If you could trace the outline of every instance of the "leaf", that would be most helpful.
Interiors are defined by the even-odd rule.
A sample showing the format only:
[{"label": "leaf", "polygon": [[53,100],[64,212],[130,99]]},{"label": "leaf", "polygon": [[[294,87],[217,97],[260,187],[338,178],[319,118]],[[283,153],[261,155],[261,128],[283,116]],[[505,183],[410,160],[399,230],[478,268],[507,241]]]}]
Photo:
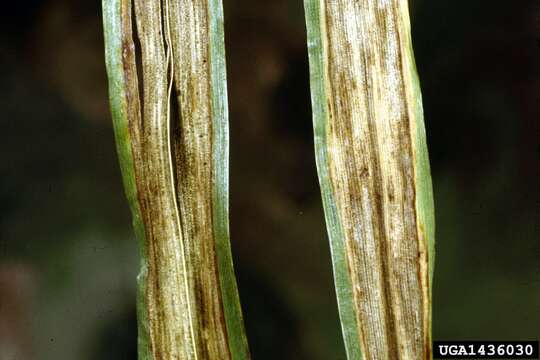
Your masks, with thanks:
[{"label": "leaf", "polygon": [[403,0],[305,0],[307,25],[316,156],[333,262],[336,289],[345,345],[349,359],[431,359],[431,286],[434,256],[434,225],[432,191],[420,93],[413,56],[407,2]]},{"label": "leaf", "polygon": [[[134,12],[139,43],[141,79],[137,75],[137,52],[132,31],[132,6],[130,0],[103,0],[104,28],[112,114],[124,184],[134,220],[135,229],[141,244],[141,271],[139,278],[139,359],[248,359],[249,356],[232,262],[228,220],[228,125],[222,7],[220,0],[200,1],[134,0]],[[139,92],[139,81],[143,88],[142,101]]]}]

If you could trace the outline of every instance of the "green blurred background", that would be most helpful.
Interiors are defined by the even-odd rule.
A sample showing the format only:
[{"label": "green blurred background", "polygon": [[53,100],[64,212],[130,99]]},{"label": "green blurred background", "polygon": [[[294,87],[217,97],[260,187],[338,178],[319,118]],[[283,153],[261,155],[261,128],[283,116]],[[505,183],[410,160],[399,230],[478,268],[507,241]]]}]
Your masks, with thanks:
[{"label": "green blurred background", "polygon": [[[83,360],[136,359],[136,327],[134,300],[137,253],[117,163],[107,99],[99,1],[32,0],[3,2],[0,26],[0,112],[1,116],[0,169],[0,360]],[[540,330],[540,10],[538,1],[414,0],[411,4],[414,43],[422,86],[434,181],[437,223],[437,253],[434,292],[434,339],[539,339]],[[231,127],[231,224],[234,258],[253,359],[344,359],[332,280],[330,259],[315,168],[312,137],[305,30],[301,0],[225,0]]]}]

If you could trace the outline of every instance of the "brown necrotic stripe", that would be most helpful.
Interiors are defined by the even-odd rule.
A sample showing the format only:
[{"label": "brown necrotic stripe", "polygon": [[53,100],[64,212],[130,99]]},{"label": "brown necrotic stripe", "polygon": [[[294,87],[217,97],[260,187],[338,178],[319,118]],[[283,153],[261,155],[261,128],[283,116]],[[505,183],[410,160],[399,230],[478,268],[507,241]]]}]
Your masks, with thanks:
[{"label": "brown necrotic stripe", "polygon": [[425,263],[425,243],[418,233],[417,224],[414,164],[415,160],[411,136],[412,122],[409,100],[409,77],[403,75],[409,68],[403,64],[403,56],[407,55],[402,38],[402,14],[407,5],[401,0],[322,0],[323,17],[327,94],[329,98],[327,136],[328,162],[333,191],[345,237],[349,272],[352,284],[355,308],[363,354],[366,359],[425,359],[428,355],[424,344],[427,334],[427,273]]}]

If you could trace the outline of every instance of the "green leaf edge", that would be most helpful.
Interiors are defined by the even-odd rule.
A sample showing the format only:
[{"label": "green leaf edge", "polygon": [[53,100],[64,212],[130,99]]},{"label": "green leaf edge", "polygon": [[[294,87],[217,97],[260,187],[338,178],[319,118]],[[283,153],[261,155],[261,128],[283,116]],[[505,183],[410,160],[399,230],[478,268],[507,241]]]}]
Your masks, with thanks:
[{"label": "green leaf edge", "polygon": [[424,116],[421,87],[415,59],[410,28],[410,23],[407,23],[407,38],[408,46],[407,50],[410,62],[409,74],[411,78],[412,90],[412,97],[417,100],[414,105],[416,130],[414,137],[414,146],[416,198],[417,221],[422,225],[426,238],[428,250],[429,282],[429,334],[431,340],[432,320],[432,295],[435,261],[435,209],[431,171]]},{"label": "green leaf edge", "polygon": [[229,122],[225,49],[224,38],[224,20],[222,0],[209,0],[211,77],[213,127],[214,131],[213,164],[213,210],[215,242],[221,292],[230,352],[233,360],[246,360],[250,358],[248,343],[245,333],[242,313],[234,269],[231,250],[229,224]]},{"label": "green leaf edge", "polygon": [[131,211],[133,226],[137,240],[140,256],[140,269],[137,280],[138,353],[140,360],[148,360],[152,359],[150,347],[147,315],[146,308],[147,261],[145,230],[138,201],[138,195],[136,186],[134,162],[132,151],[132,145],[128,122],[127,107],[126,84],[124,76],[121,12],[122,0],[102,0],[106,66],[109,84],[109,99],[115,137],[116,146],[124,187],[125,194]]},{"label": "green leaf edge", "polygon": [[326,144],[328,111],[325,81],[324,61],[321,28],[321,17],[320,0],[304,0],[307,31],[309,61],[310,65],[310,81],[316,161],[327,228],[329,238],[338,307],[346,353],[348,359],[362,359],[357,322],[353,300],[352,283],[349,275],[345,247],[345,239],[339,218],[329,173],[327,148]]}]

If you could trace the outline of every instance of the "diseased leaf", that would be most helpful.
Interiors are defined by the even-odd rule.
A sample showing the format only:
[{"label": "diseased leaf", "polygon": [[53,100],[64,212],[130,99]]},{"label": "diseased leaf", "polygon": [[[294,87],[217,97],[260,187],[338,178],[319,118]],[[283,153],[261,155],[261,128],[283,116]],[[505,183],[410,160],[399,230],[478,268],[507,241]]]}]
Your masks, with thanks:
[{"label": "diseased leaf", "polygon": [[[130,0],[103,0],[106,53],[112,111],[118,150],[126,191],[141,249],[141,271],[139,277],[139,359],[245,359],[249,357],[232,263],[228,224],[228,123],[223,34],[223,14],[220,0],[175,1],[135,0],[133,10]],[[138,35],[141,57],[137,59],[133,27]],[[138,78],[137,65],[139,59],[142,78]],[[139,94],[139,81],[142,85],[143,94]],[[136,26],[130,18],[134,11]]]},{"label": "diseased leaf", "polygon": [[336,288],[345,343],[349,359],[431,359],[431,284],[433,261],[434,222],[431,182],[420,95],[412,51],[407,0],[305,0],[317,163],[332,253]]}]

